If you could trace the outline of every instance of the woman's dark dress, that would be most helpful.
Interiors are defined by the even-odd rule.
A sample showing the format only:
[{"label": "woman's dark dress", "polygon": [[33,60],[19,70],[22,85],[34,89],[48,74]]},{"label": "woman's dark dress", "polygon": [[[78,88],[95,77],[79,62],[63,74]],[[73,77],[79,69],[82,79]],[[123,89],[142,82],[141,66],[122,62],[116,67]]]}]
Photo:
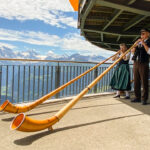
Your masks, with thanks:
[{"label": "woman's dark dress", "polygon": [[112,89],[122,91],[127,91],[131,90],[130,80],[130,76],[129,63],[128,65],[129,61],[129,60],[126,61],[122,59],[117,66],[115,70],[111,80],[110,85],[112,88]]}]

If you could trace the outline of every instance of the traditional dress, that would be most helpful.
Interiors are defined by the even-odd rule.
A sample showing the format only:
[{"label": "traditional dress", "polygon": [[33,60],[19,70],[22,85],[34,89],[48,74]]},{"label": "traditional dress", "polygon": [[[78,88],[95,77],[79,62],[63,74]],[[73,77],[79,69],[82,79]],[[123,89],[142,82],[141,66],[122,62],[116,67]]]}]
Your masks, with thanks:
[{"label": "traditional dress", "polygon": [[122,91],[127,91],[131,90],[130,79],[130,74],[129,65],[130,53],[129,53],[127,54],[126,55],[126,59],[122,59],[117,66],[115,70],[111,80],[110,85],[113,88],[111,89]]}]

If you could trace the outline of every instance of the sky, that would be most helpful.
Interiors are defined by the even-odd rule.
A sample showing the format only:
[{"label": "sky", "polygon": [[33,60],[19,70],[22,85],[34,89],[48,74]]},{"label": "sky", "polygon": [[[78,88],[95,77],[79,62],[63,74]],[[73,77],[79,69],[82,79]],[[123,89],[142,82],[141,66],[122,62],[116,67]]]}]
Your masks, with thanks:
[{"label": "sky", "polygon": [[113,54],[113,52],[99,48],[93,45],[88,42],[80,35],[80,31],[77,27],[77,20],[78,16],[77,12],[74,12],[68,0],[9,0],[0,0],[0,47],[4,46],[9,48],[14,51],[18,51],[22,52],[30,50],[36,51],[41,57],[41,59],[48,55],[63,55],[65,54],[69,55],[77,53],[84,55],[100,55],[105,57],[109,56]]}]

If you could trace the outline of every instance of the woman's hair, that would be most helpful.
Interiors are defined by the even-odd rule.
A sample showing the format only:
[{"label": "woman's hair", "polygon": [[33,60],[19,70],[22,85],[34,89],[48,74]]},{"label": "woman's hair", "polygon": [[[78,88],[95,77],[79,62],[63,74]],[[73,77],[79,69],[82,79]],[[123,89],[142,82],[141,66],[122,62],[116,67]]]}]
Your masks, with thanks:
[{"label": "woman's hair", "polygon": [[125,43],[122,43],[119,45],[125,47],[125,51],[127,51],[127,47]]},{"label": "woman's hair", "polygon": [[125,43],[121,43],[120,46],[124,46],[127,47]]}]

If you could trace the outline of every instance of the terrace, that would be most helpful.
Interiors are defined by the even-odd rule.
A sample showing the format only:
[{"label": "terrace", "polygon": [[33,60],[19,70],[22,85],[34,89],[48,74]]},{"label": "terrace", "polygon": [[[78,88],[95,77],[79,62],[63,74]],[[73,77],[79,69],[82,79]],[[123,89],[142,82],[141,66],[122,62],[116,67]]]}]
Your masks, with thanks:
[{"label": "terrace", "polygon": [[[13,131],[9,129],[11,122],[16,115],[4,112],[0,112],[0,122],[1,126],[0,133],[0,148],[3,149],[15,150],[32,149],[52,149],[71,150],[84,149],[89,150],[93,149],[116,150],[142,150],[140,149],[149,150],[150,142],[150,130],[149,126],[150,122],[150,105],[143,106],[139,103],[132,103],[128,100],[122,99],[115,99],[113,98],[114,91],[110,88],[109,83],[115,68],[113,68],[109,73],[104,76],[96,86],[89,90],[88,94],[83,97],[67,114],[63,119],[53,126],[54,130],[52,131],[46,129],[41,131],[26,133]],[[117,50],[119,43],[125,42],[129,47],[139,37],[138,30],[144,25],[149,28],[150,23],[149,2],[142,0],[133,0],[129,1],[122,0],[118,2],[117,0],[80,0],[79,9],[79,18],[78,26],[81,30],[81,34],[90,42],[95,45],[114,51]],[[17,63],[0,66],[0,103],[2,104],[4,100],[9,99],[11,103],[23,106],[33,102],[76,77],[87,70],[93,67],[96,63],[82,62],[73,62],[51,61],[38,62],[37,60],[24,60],[27,61],[33,61],[36,63],[26,63],[19,65]],[[98,76],[112,64],[104,64],[83,77],[76,81],[44,103],[26,113],[31,118],[41,120],[49,118],[57,112],[84,89]],[[131,76],[132,78],[132,65],[130,65]]]},{"label": "terrace", "polygon": [[[0,148],[6,149],[49,149],[47,148],[56,149],[68,150],[73,149],[118,149],[135,149],[137,150],[146,149],[149,145],[150,136],[149,138],[150,131],[148,126],[150,122],[150,105],[144,106],[140,104],[133,104],[128,100],[123,99],[123,96],[120,100],[112,98],[114,91],[110,88],[109,84],[114,68],[111,73],[110,71],[87,95],[83,97],[81,101],[76,104],[63,119],[54,126],[54,131],[44,130],[37,132],[26,133],[22,132],[18,132],[10,130],[10,125],[13,119],[17,115],[4,112],[0,112],[0,125],[1,123],[0,133],[1,143]],[[81,62],[49,62],[44,65],[39,64],[9,65],[1,65],[1,102],[7,97],[12,103],[24,105],[26,103],[35,101],[38,98],[54,90],[58,85],[60,86],[95,65],[95,63]],[[57,112],[76,95],[100,74],[112,64],[103,64],[97,69],[83,77],[69,86],[63,91],[58,94],[51,99],[32,110],[26,113],[29,117],[40,120],[47,119]],[[132,75],[132,64],[130,67]],[[2,77],[6,75],[6,78]],[[70,75],[74,74],[74,76]]]},{"label": "terrace", "polygon": [[[35,132],[28,133],[12,131],[9,129],[12,119],[17,115],[5,113],[0,113],[0,126],[1,124],[0,133],[1,142],[0,148],[6,150],[35,149],[68,150],[72,149],[73,150],[81,149],[79,150],[89,150],[93,149],[95,150],[99,149],[110,150],[114,149],[117,150],[142,150],[140,149],[148,150],[150,145],[150,130],[149,126],[150,122],[150,105],[144,106],[140,104],[131,104],[129,100],[125,100],[122,98],[119,100],[112,98],[112,95],[103,95],[99,96],[95,96],[87,98],[83,98],[80,102],[76,104],[74,108],[59,122],[54,126],[54,130],[53,132],[46,130]],[[50,103],[41,105],[31,111],[26,113],[29,117],[40,120],[45,119],[50,117],[66,104],[65,100],[58,103]]]}]

